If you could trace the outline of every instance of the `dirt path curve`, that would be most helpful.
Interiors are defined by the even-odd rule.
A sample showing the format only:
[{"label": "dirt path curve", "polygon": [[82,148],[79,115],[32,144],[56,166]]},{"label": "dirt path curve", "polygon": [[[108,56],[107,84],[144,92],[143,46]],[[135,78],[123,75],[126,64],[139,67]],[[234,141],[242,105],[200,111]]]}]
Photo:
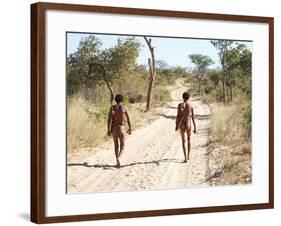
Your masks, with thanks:
[{"label": "dirt path curve", "polygon": [[209,117],[210,111],[208,105],[204,104],[199,100],[191,99],[191,103],[194,108],[196,118],[197,130],[197,134],[192,134],[190,160],[186,163],[182,163],[184,158],[181,143],[180,133],[174,131],[175,125],[175,118],[178,104],[181,100],[181,95],[186,88],[179,81],[171,93],[173,101],[170,102],[167,109],[160,117],[149,125],[140,129],[133,131],[132,135],[126,137],[126,141],[124,153],[121,159],[122,168],[118,169],[115,168],[115,161],[113,147],[113,141],[107,142],[100,147],[93,150],[77,152],[68,159],[68,192],[72,193],[81,192],[97,192],[120,191],[172,188],[195,187],[201,187],[208,186],[206,179],[208,176],[208,161],[207,148],[209,140]]}]

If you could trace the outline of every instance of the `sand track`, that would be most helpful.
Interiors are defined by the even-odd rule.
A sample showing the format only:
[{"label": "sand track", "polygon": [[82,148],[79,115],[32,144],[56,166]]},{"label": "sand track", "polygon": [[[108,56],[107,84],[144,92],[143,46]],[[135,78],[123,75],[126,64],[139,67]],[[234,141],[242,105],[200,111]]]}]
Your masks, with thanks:
[{"label": "sand track", "polygon": [[190,160],[186,163],[182,163],[184,158],[182,150],[180,134],[174,131],[177,106],[180,102],[182,92],[187,89],[179,81],[171,93],[173,99],[159,119],[146,126],[134,131],[132,135],[127,135],[124,153],[121,159],[122,167],[119,169],[115,168],[115,160],[113,148],[113,141],[107,142],[100,146],[91,150],[80,150],[68,158],[67,174],[68,182],[68,192],[72,193],[81,192],[99,192],[120,191],[175,188],[192,187],[201,187],[208,186],[206,179],[208,176],[208,161],[209,125],[209,117],[210,111],[209,107],[198,99],[191,99],[190,103],[193,105],[196,118],[197,130],[197,134],[192,134]]}]

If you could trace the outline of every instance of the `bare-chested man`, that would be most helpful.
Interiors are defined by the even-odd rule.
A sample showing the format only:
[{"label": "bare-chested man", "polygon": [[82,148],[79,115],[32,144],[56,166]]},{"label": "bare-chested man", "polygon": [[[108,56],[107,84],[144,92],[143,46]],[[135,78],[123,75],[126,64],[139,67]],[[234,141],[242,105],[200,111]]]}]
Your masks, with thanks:
[{"label": "bare-chested man", "polygon": [[[178,105],[178,108],[176,120],[176,132],[179,128],[180,129],[182,141],[182,146],[184,154],[185,159],[184,162],[186,163],[188,159],[189,161],[190,147],[191,125],[191,118],[193,123],[194,129],[194,133],[196,133],[196,126],[194,118],[194,112],[193,108],[189,102],[188,102],[190,95],[189,93],[185,92],[182,94],[183,102]],[[186,151],[186,137],[187,139],[187,154]]]},{"label": "bare-chested man", "polygon": [[119,159],[121,156],[123,152],[125,143],[124,144],[125,134],[125,124],[127,121],[129,129],[128,129],[127,133],[131,135],[131,125],[130,120],[127,109],[123,104],[123,96],[119,94],[118,93],[115,97],[116,104],[112,106],[111,107],[108,115],[107,128],[108,126],[108,131],[107,133],[109,137],[112,133],[112,135],[114,143],[114,147],[117,165],[116,163],[116,167],[119,168],[121,165]]}]

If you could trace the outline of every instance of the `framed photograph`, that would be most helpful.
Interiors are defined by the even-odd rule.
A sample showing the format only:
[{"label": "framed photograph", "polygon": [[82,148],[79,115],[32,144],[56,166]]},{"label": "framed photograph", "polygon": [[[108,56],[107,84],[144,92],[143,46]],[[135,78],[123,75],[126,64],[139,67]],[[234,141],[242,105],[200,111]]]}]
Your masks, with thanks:
[{"label": "framed photograph", "polygon": [[46,223],[187,214],[274,208],[274,105],[274,63],[273,18],[265,17],[127,8],[48,3],[31,4],[31,222]]}]

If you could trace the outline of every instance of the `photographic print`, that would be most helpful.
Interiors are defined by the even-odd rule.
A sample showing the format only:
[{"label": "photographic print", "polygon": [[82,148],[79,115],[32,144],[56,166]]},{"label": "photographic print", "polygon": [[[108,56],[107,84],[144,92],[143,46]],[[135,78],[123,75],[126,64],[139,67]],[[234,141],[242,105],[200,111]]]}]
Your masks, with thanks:
[{"label": "photographic print", "polygon": [[259,209],[274,208],[274,29],[274,18],[266,17],[145,9],[72,4],[36,3],[31,5],[31,222],[46,223],[143,217]]},{"label": "photographic print", "polygon": [[138,35],[91,33],[84,32],[66,32],[66,103],[67,115],[66,119],[67,135],[67,193],[83,193],[135,191],[162,189],[194,188],[231,185],[235,186],[252,184],[252,41],[246,40],[204,39],[193,37],[169,37]]}]

